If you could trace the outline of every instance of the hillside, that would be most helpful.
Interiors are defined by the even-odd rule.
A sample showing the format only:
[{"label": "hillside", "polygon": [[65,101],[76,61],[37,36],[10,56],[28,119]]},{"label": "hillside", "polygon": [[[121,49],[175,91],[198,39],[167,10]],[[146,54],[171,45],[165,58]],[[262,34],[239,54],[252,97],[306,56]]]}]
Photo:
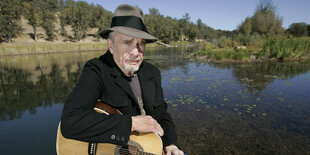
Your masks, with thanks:
[{"label": "hillside", "polygon": [[[21,19],[20,26],[22,27],[23,31],[16,36],[17,37],[12,38],[12,42],[9,43],[1,42],[0,43],[1,46],[19,45],[40,44],[45,44],[74,43],[74,42],[69,39],[73,37],[73,34],[72,29],[70,25],[66,26],[65,28],[67,32],[68,36],[67,38],[61,35],[60,34],[60,26],[58,18],[56,16],[57,21],[54,23],[55,31],[56,29],[55,36],[55,40],[51,41],[46,40],[47,36],[46,37],[45,30],[41,27],[37,27],[37,31],[38,39],[36,42],[31,36],[32,33],[33,35],[33,29],[31,25],[29,25],[27,20],[22,17]],[[78,42],[80,43],[84,43],[101,42],[105,42],[105,40],[100,38],[99,40],[95,37],[94,37],[97,32],[97,29],[93,28],[89,28],[87,32],[87,37],[83,38]]]}]

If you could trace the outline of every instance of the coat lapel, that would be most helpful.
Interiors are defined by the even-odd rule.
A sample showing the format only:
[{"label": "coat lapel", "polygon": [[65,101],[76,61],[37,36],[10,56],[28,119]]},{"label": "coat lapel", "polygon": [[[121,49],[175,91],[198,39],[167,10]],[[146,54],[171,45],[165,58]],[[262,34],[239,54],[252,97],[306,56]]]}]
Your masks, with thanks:
[{"label": "coat lapel", "polygon": [[141,70],[139,70],[138,74],[141,88],[143,101],[145,110],[146,111],[148,115],[152,115],[150,113],[152,110],[151,106],[154,100],[154,92],[155,88],[154,84],[152,80],[153,78],[153,74],[146,68],[142,66],[141,65]]},{"label": "coat lapel", "polygon": [[114,81],[117,85],[123,89],[133,100],[134,101],[137,103],[136,99],[130,87],[129,83],[125,78],[121,77],[122,75],[118,76],[117,76]]},{"label": "coat lapel", "polygon": [[125,77],[124,78],[120,70],[114,61],[113,58],[112,54],[108,51],[99,59],[101,59],[109,66],[108,70],[109,69],[110,76],[112,76],[114,80],[113,81],[122,89],[131,97],[133,101],[137,102],[133,93],[130,87],[128,82]]}]

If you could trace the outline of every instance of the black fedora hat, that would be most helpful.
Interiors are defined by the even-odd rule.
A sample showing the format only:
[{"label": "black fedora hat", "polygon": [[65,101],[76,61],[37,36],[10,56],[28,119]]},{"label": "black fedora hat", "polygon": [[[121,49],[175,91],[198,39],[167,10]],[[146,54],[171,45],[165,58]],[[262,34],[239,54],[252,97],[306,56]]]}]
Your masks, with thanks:
[{"label": "black fedora hat", "polygon": [[147,29],[144,23],[142,10],[127,4],[122,4],[117,7],[115,11],[112,19],[110,28],[102,31],[98,34],[103,38],[107,40],[109,33],[113,31],[122,33],[129,36],[145,39],[147,43],[151,43],[157,41],[156,37],[155,37],[148,33]]}]

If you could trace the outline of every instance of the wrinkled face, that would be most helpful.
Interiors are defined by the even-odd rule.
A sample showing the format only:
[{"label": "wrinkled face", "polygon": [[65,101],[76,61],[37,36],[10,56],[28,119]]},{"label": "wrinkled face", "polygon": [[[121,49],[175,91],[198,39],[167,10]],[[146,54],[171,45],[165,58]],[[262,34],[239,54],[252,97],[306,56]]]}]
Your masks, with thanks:
[{"label": "wrinkled face", "polygon": [[108,44],[111,54],[113,54],[113,58],[115,62],[122,71],[126,76],[130,76],[134,74],[135,72],[139,70],[140,65],[142,64],[144,51],[145,49],[146,41],[140,38],[137,38],[126,35],[121,33],[115,32],[114,37],[114,41],[108,39]]}]

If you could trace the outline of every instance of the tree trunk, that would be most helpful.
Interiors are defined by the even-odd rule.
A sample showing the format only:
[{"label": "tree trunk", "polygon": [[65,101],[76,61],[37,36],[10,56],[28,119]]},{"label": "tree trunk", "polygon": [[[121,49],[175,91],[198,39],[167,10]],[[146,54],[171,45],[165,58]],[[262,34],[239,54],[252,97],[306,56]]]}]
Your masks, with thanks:
[{"label": "tree trunk", "polygon": [[11,41],[11,37],[7,36],[5,38],[6,43],[12,42]]},{"label": "tree trunk", "polygon": [[34,39],[35,41],[39,40],[37,38],[37,34],[36,27],[37,26],[33,25]]}]

